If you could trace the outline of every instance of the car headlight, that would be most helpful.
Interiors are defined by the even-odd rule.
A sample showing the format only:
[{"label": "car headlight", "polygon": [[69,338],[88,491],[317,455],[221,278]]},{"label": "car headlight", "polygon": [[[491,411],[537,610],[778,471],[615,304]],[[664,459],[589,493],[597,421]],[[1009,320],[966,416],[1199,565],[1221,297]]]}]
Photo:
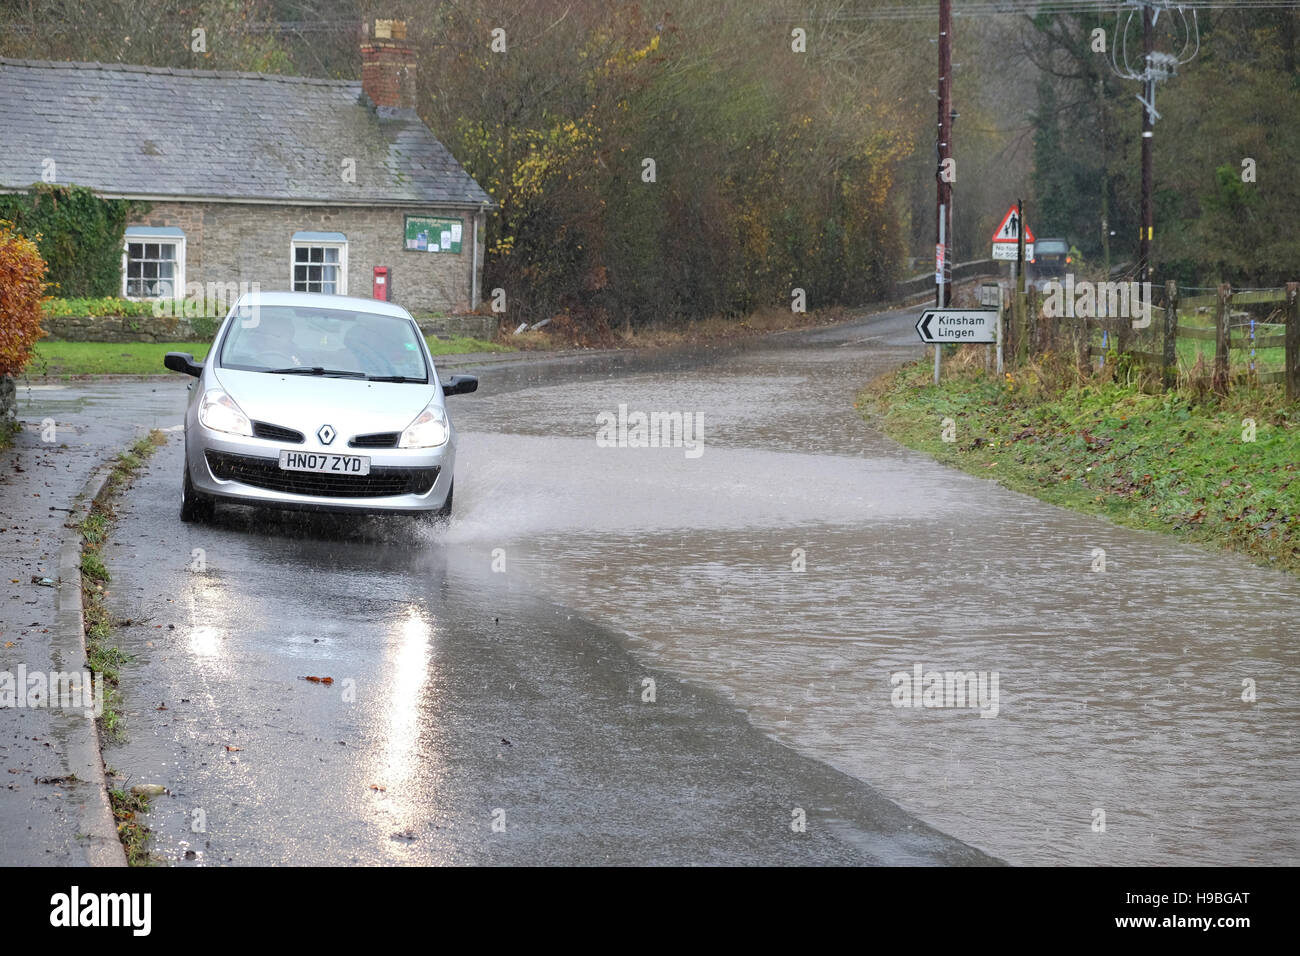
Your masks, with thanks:
[{"label": "car headlight", "polygon": [[252,436],[250,421],[229,395],[220,389],[210,389],[204,393],[200,404],[198,416],[200,422],[203,426],[212,430],[242,436]]},{"label": "car headlight", "polygon": [[440,403],[431,402],[403,432],[400,438],[398,448],[430,448],[444,445],[448,440],[450,432],[445,410]]}]

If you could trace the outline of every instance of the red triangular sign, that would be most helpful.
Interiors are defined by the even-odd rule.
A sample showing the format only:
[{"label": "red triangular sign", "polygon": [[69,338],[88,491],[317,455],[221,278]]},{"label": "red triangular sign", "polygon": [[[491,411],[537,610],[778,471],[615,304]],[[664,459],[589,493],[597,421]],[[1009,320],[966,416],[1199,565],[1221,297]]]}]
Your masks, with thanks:
[{"label": "red triangular sign", "polygon": [[[992,240],[993,243],[1017,243],[1020,237],[1019,232],[1023,225],[1017,205],[1012,205],[1009,209],[995,233]],[[1025,230],[1025,241],[1031,244],[1035,241],[1033,232],[1027,226],[1023,226]]]}]

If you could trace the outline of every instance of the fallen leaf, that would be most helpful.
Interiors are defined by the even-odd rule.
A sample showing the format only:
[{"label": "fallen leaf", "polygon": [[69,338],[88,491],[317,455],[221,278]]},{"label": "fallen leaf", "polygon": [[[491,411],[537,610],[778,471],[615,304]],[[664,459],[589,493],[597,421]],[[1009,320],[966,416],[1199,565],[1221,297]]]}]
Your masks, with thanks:
[{"label": "fallen leaf", "polygon": [[334,679],[331,677],[306,676],[299,679],[317,683],[329,685],[333,683]]},{"label": "fallen leaf", "polygon": [[225,745],[225,749],[229,752],[237,752],[242,751],[243,748],[237,746],[231,745]]}]

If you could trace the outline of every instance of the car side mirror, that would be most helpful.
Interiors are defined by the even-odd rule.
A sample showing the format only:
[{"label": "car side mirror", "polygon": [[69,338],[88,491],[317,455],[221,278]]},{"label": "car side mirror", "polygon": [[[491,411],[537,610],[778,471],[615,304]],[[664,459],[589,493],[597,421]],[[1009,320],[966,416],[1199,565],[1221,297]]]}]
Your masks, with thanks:
[{"label": "car side mirror", "polygon": [[458,394],[474,393],[478,387],[478,380],[476,376],[468,375],[456,375],[442,383],[444,395],[448,396]]},{"label": "car side mirror", "polygon": [[164,358],[164,364],[167,369],[197,377],[201,375],[203,370],[203,364],[195,362],[192,353],[174,352],[167,352]]}]

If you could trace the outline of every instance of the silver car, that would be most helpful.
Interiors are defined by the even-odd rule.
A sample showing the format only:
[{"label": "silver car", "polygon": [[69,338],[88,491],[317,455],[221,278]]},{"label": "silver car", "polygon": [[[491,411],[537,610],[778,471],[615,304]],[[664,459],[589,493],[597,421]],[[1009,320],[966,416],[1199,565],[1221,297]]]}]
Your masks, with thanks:
[{"label": "silver car", "polygon": [[464,375],[440,382],[426,343],[410,313],[391,303],[340,296],[281,292],[242,295],[220,327],[205,363],[196,363],[190,353],[167,353],[165,367],[196,377],[185,416],[185,458],[180,515],[183,521],[211,520],[217,502],[334,512],[411,514],[434,520],[448,520],[452,509],[456,435],[444,405],[444,395],[476,391],[477,378]]}]

